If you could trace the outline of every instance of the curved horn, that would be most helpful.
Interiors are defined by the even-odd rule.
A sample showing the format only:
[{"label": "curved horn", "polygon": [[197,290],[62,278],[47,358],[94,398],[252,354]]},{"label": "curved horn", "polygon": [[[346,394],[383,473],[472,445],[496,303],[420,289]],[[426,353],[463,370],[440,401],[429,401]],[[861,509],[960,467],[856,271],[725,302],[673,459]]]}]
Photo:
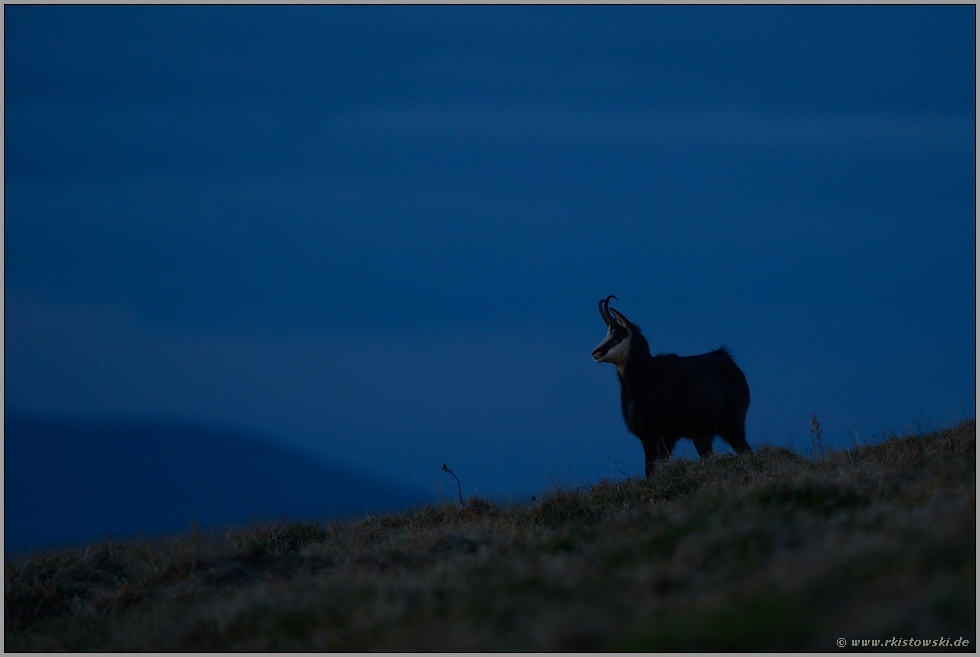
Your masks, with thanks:
[{"label": "curved horn", "polygon": [[607,325],[610,325],[613,320],[609,313],[608,306],[610,299],[618,299],[613,295],[611,295],[604,300],[600,300],[599,305],[599,311],[602,318]]}]

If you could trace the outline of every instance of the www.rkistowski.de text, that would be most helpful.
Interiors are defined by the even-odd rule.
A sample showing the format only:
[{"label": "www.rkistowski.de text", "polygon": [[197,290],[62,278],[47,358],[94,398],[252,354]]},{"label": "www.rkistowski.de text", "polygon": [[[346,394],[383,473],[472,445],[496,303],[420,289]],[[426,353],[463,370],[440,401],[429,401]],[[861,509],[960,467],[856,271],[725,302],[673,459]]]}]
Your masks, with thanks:
[{"label": "www.rkistowski.de text", "polygon": [[937,639],[910,639],[894,637],[885,640],[873,639],[855,639],[847,640],[841,637],[837,641],[838,648],[851,647],[966,647],[970,646],[970,640],[962,637],[952,638],[941,637]]}]

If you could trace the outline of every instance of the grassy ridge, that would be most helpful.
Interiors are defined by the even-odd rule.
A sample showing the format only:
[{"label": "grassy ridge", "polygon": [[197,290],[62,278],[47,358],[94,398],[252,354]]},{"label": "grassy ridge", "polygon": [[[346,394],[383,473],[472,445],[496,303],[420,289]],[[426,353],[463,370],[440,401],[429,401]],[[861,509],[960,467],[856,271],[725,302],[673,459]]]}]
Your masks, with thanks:
[{"label": "grassy ridge", "polygon": [[67,550],[28,554],[5,563],[5,650],[27,650],[428,650],[837,650],[836,639],[969,639],[971,653],[976,646],[976,595],[975,422],[919,436],[903,436],[810,460],[783,448],[766,448],[738,457],[669,461],[648,480],[603,481],[582,489],[558,490],[527,506],[502,507],[478,499],[328,525],[300,522],[257,523],[206,536],[198,532],[153,540],[96,543]]}]

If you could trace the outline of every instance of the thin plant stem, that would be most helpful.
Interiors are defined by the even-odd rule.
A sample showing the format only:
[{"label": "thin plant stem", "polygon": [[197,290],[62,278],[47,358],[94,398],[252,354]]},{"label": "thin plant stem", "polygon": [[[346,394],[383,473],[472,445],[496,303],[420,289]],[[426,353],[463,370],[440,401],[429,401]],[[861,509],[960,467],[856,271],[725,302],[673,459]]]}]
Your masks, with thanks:
[{"label": "thin plant stem", "polygon": [[460,481],[456,475],[448,468],[446,464],[442,464],[442,471],[446,472],[452,476],[456,479],[458,487],[460,502],[461,505],[464,504],[463,497],[461,491],[461,485]]}]

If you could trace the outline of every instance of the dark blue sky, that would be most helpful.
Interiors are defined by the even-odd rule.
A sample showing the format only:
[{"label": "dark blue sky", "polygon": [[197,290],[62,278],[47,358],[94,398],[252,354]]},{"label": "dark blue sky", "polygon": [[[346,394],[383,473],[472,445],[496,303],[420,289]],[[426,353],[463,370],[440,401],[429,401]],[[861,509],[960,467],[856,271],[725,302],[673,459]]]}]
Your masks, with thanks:
[{"label": "dark blue sky", "polygon": [[728,344],[752,389],[748,442],[809,446],[810,415],[816,412],[832,445],[975,414],[975,7],[135,7],[5,6],[5,408],[60,417],[158,417],[244,428],[386,477],[439,491],[447,462],[471,493],[524,495],[560,482],[642,470],[642,450],[619,416],[616,372],[589,357],[605,332],[595,303],[615,293],[620,311],[643,328],[653,350],[692,354]]}]

